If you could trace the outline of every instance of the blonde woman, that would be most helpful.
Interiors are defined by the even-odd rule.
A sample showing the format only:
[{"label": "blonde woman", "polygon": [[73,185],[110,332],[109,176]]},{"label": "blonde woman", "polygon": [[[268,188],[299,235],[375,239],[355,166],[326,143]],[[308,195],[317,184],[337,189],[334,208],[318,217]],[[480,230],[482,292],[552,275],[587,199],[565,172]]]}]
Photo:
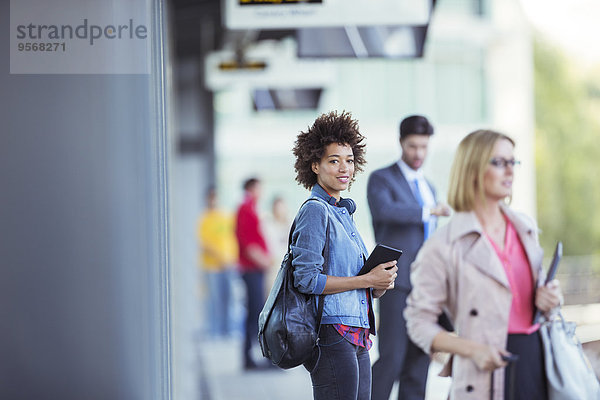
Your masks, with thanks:
[{"label": "blonde woman", "polygon": [[[453,355],[441,374],[453,376],[450,399],[488,399],[504,399],[506,383],[504,357],[514,354],[520,355],[515,365],[516,399],[547,399],[546,382],[538,324],[532,324],[535,307],[547,313],[559,305],[562,299],[559,286],[556,280],[543,287],[542,251],[537,238],[538,228],[533,220],[512,210],[506,203],[511,197],[515,168],[519,163],[514,156],[515,142],[506,135],[488,130],[478,130],[466,136],[459,145],[451,170],[449,193],[449,204],[456,211],[449,223],[436,232],[423,246],[411,268],[412,290],[405,313],[409,337],[429,354],[438,351],[447,352]],[[456,334],[449,333],[437,324],[438,315],[444,310],[449,314],[456,329]]]}]

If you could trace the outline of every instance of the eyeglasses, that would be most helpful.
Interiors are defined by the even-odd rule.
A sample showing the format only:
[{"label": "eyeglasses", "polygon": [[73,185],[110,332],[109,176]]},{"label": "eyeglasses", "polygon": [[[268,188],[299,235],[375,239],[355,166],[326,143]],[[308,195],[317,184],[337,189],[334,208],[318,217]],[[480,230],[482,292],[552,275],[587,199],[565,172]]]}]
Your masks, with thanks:
[{"label": "eyeglasses", "polygon": [[497,168],[501,168],[505,169],[509,165],[514,168],[516,166],[520,165],[521,163],[520,161],[513,159],[495,158],[490,159],[490,164]]}]

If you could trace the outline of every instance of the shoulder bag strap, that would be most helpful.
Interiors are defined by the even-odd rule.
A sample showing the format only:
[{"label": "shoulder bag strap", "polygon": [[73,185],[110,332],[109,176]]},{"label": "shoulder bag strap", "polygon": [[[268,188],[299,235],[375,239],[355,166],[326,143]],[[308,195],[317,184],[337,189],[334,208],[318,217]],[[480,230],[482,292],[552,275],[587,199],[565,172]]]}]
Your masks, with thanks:
[{"label": "shoulder bag strap", "polygon": [[[329,262],[328,259],[328,254],[329,243],[328,245],[329,237],[329,221],[327,221],[326,237],[325,244],[323,252],[324,261],[323,268],[323,272],[326,276]],[[317,313],[317,326],[318,324],[317,337],[320,330],[321,322],[323,311],[325,294],[322,294],[317,297],[319,297],[319,301]]]},{"label": "shoulder bag strap", "polygon": [[[329,220],[327,221],[326,236],[325,245],[323,251],[324,263],[322,272],[326,275],[327,273],[329,261],[328,262],[329,238],[329,234],[330,230],[329,225]],[[317,323],[319,327],[317,333],[319,333],[322,316],[324,305],[324,299],[326,295],[323,294],[318,296],[319,297],[317,313]],[[295,229],[296,223],[296,218],[294,220],[289,233],[288,244],[288,254],[291,249],[292,236]],[[300,207],[300,208],[309,201],[313,200],[318,201],[316,198],[308,198]]]}]

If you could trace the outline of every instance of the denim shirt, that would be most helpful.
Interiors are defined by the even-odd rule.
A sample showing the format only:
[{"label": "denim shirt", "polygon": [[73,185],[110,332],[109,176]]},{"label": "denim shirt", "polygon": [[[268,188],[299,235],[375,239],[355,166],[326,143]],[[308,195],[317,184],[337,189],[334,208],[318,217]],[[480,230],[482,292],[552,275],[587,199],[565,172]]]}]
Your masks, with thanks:
[{"label": "denim shirt", "polygon": [[[315,198],[319,201],[308,201],[301,207],[296,218],[296,225],[292,238],[292,249],[294,272],[294,283],[300,292],[319,295],[323,293],[328,275],[339,276],[356,276],[364,263],[367,253],[364,243],[358,232],[352,217],[344,207],[338,207],[327,202],[330,197],[318,184],[312,188],[311,198]],[[375,326],[370,327],[370,319],[372,319],[372,306],[366,289],[357,289],[325,296],[322,324],[340,324],[357,327],[370,328],[374,332]],[[327,275],[322,273],[324,261],[322,254],[325,245],[326,231],[329,222],[329,238]]]}]

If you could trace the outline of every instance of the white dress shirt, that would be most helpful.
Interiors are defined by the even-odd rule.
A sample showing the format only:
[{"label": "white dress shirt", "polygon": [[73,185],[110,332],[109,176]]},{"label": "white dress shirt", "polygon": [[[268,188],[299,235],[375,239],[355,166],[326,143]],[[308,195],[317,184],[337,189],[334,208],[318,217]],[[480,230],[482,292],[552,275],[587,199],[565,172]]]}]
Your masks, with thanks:
[{"label": "white dress shirt", "polygon": [[422,210],[422,222],[429,222],[429,230],[433,231],[437,223],[437,217],[431,214],[431,209],[436,206],[436,201],[429,185],[424,176],[422,169],[414,170],[407,165],[403,160],[399,160],[398,165],[409,184],[411,190],[415,191],[414,182],[417,179],[421,197],[424,204]]}]

